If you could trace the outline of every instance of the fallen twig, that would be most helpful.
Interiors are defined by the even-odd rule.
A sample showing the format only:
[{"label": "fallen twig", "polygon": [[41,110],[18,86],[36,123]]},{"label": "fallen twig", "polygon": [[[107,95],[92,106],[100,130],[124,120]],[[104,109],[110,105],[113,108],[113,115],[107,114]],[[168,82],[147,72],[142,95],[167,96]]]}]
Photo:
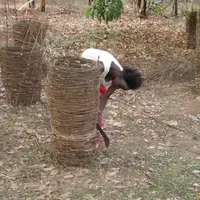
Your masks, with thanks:
[{"label": "fallen twig", "polygon": [[29,1],[23,4],[18,10],[19,11],[23,9],[25,7],[34,0],[29,0]]}]

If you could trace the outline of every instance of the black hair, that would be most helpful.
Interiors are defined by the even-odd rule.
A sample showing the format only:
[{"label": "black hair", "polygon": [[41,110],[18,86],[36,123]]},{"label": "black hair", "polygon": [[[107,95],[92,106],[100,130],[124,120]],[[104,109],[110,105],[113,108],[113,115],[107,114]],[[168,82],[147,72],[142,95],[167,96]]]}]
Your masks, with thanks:
[{"label": "black hair", "polygon": [[136,68],[132,68],[125,66],[123,66],[123,71],[122,76],[123,78],[126,82],[129,88],[130,89],[135,90],[141,87],[143,80],[141,72],[137,69]]}]

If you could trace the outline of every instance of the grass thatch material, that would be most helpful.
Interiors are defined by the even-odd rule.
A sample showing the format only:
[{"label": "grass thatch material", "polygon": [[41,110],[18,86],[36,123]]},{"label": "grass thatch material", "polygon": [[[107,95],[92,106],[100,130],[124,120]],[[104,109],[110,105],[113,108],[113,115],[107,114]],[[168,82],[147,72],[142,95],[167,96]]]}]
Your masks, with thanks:
[{"label": "grass thatch material", "polygon": [[6,101],[14,106],[23,105],[28,106],[35,103],[40,100],[41,88],[41,68],[42,58],[41,53],[37,51],[33,52],[29,49],[23,49],[15,47],[10,47],[1,49],[1,71],[2,81],[5,88],[5,95]]},{"label": "grass thatch material", "polygon": [[38,22],[40,21],[26,20],[21,20],[13,24],[13,33],[14,43],[16,47],[27,47],[31,48],[35,45],[40,44],[41,46],[45,38],[47,30],[47,26],[48,27],[46,23]]},{"label": "grass thatch material", "polygon": [[47,77],[47,82],[46,87],[51,115],[51,121],[54,140],[53,139],[54,155],[58,162],[76,165],[83,164],[91,158],[95,150],[95,148],[92,140],[95,136],[99,99],[99,84],[100,70],[96,63],[83,59],[68,57],[62,57],[50,68]]}]

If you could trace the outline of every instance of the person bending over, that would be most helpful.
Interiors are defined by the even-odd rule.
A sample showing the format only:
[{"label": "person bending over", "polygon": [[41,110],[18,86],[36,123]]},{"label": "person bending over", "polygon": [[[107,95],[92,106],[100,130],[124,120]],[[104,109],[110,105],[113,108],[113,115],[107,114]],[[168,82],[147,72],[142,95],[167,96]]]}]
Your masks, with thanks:
[{"label": "person bending over", "polygon": [[[101,73],[100,78],[100,105],[98,117],[98,122],[102,129],[104,127],[104,123],[102,120],[102,114],[109,98],[117,89],[128,90],[135,90],[141,87],[143,80],[141,72],[137,69],[125,66],[122,67],[119,63],[114,57],[114,56],[106,51],[92,48],[89,48],[84,51],[81,55],[81,57],[90,60],[94,61],[98,61],[103,64],[101,65],[100,66],[101,70],[100,68]],[[97,139],[103,139],[101,138],[97,137],[99,138]]]}]

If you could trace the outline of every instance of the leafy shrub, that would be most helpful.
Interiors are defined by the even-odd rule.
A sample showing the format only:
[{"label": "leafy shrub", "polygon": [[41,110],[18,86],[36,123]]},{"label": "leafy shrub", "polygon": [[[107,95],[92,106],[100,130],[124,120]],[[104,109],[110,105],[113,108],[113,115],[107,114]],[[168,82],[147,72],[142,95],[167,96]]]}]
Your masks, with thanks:
[{"label": "leafy shrub", "polygon": [[116,20],[120,18],[121,15],[124,10],[124,8],[122,0],[94,0],[90,7],[87,10],[86,15],[87,17],[91,17],[93,20],[95,17],[101,22],[103,19],[107,23],[110,21]]},{"label": "leafy shrub", "polygon": [[164,13],[164,5],[159,3],[155,3],[153,0],[150,4],[149,9],[152,14],[163,15]]}]

